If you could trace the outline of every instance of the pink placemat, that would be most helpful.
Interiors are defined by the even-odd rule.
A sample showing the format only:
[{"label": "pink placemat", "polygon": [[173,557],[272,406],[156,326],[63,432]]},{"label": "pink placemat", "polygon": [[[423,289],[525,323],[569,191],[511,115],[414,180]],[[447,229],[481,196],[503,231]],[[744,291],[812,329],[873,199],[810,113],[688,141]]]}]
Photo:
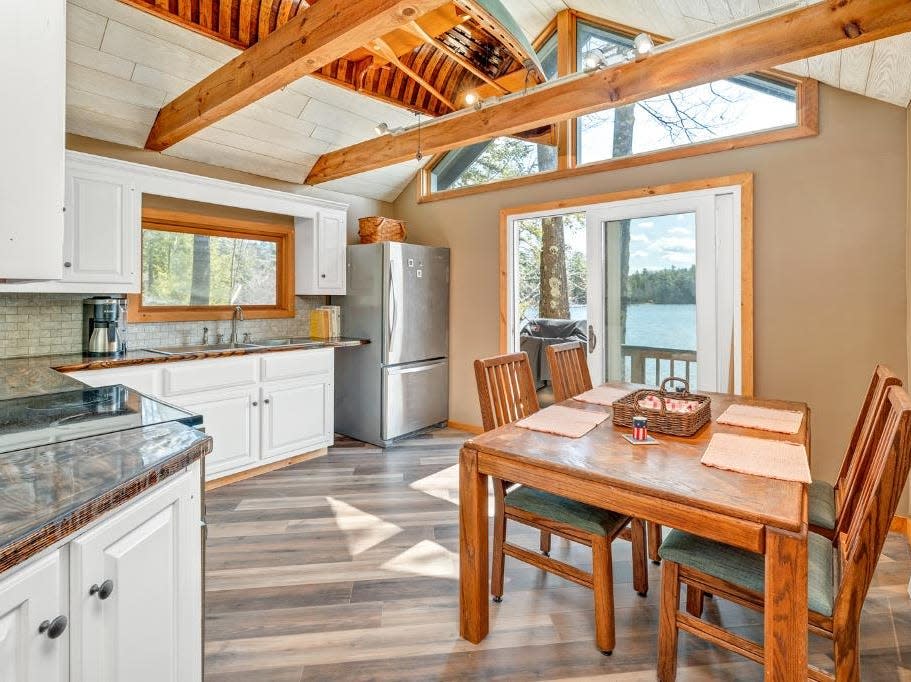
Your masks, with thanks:
[{"label": "pink placemat", "polygon": [[600,413],[570,408],[558,405],[552,405],[514,423],[521,428],[573,438],[578,438],[586,434],[608,418],[608,413]]},{"label": "pink placemat", "polygon": [[618,399],[622,398],[631,392],[625,389],[620,389],[608,386],[599,386],[584,392],[572,398],[578,401],[594,404],[609,406]]},{"label": "pink placemat", "polygon": [[736,404],[728,407],[717,419],[717,423],[786,434],[795,434],[799,432],[803,417],[802,412],[767,408],[748,405]]},{"label": "pink placemat", "polygon": [[714,434],[701,459],[701,464],[716,468],[775,479],[808,483],[812,483],[805,446],[794,443],[729,434]]}]

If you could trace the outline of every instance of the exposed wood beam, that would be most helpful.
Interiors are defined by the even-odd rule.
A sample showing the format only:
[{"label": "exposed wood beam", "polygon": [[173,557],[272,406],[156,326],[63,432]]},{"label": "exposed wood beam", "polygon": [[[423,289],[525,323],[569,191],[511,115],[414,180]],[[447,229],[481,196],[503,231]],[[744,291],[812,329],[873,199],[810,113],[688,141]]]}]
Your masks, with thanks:
[{"label": "exposed wood beam", "polygon": [[414,157],[420,140],[422,154],[435,154],[497,137],[516,133],[602,110],[616,107],[720,79],[771,68],[781,64],[911,31],[911,0],[826,0],[816,4],[675,48],[658,52],[641,61],[628,63],[534,90],[524,96],[493,104],[479,111],[468,110],[456,117],[397,135],[377,138],[322,155],[309,174],[306,184],[317,184],[406,161]]},{"label": "exposed wood beam", "polygon": [[437,99],[452,110],[456,109],[453,103],[431,84],[415,71],[401,61],[395,51],[381,38],[377,38],[369,42],[365,49],[390,63],[415,81]]},{"label": "exposed wood beam", "polygon": [[146,148],[160,151],[294,81],[343,56],[379,35],[383,35],[446,3],[445,0],[321,0],[211,74],[175,99],[160,110],[146,142]]},{"label": "exposed wood beam", "polygon": [[435,47],[443,52],[457,63],[480,79],[488,85],[498,90],[502,94],[510,92],[494,80],[486,73],[474,64],[471,60],[466,58],[450,47],[442,41],[432,36],[417,22],[410,22],[405,28],[427,44]]}]

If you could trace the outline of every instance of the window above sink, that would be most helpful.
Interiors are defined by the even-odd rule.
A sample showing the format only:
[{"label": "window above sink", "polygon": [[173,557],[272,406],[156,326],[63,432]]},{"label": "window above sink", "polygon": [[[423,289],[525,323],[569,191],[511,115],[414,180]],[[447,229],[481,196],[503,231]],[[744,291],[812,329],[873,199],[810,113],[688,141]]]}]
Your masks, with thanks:
[{"label": "window above sink", "polygon": [[222,218],[200,214],[144,207],[142,214],[141,294],[129,296],[128,322],[190,321],[230,319],[235,306],[242,305],[246,319],[294,317],[294,228],[291,223],[271,222]]}]

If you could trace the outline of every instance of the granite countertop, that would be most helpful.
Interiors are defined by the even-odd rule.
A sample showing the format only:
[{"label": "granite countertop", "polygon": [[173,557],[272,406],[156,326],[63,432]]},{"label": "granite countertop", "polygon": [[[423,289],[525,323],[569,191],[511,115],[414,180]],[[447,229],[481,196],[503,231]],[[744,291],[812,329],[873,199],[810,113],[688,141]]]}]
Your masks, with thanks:
[{"label": "granite countertop", "polygon": [[[0,400],[38,395],[82,388],[84,384],[75,378],[68,376],[64,372],[122,367],[137,365],[277,352],[305,350],[298,346],[270,346],[264,347],[245,348],[166,355],[145,350],[131,350],[122,356],[114,358],[99,358],[78,353],[16,358],[0,359]],[[335,348],[357,346],[371,343],[365,339],[336,338],[332,339],[309,339],[311,343],[320,344],[306,348],[331,347]]]},{"label": "granite countertop", "polygon": [[84,527],[103,514],[185,468],[211,451],[212,439],[196,429],[179,422],[170,422],[118,432],[14,451],[0,456],[0,573]]}]

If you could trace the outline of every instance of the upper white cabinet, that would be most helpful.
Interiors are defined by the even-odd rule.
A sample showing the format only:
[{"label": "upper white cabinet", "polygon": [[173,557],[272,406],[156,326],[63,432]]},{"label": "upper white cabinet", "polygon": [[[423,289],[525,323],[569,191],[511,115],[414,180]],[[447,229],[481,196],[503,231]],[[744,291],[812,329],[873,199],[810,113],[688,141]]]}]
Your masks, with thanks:
[{"label": "upper white cabinet", "polygon": [[18,681],[63,682],[68,679],[70,626],[66,598],[66,569],[63,551],[57,550],[52,553],[16,569],[7,577],[0,581],[0,681]]},{"label": "upper white cabinet", "polygon": [[4,130],[4,160],[0,168],[0,279],[54,279],[62,276],[61,250],[63,239],[66,46],[66,0],[47,0],[43,2],[0,2],[0,82],[4,96],[0,112],[0,129]]},{"label": "upper white cabinet", "polygon": [[138,261],[140,249],[141,225],[141,201],[132,182],[123,176],[106,172],[82,163],[72,163],[67,166],[66,181],[66,215],[63,252],[63,283],[76,284],[103,285],[105,293],[134,293],[140,290]]},{"label": "upper white cabinet", "polygon": [[346,293],[346,216],[345,212],[322,210],[313,219],[299,218],[295,220],[296,280],[296,295],[342,295]]}]

